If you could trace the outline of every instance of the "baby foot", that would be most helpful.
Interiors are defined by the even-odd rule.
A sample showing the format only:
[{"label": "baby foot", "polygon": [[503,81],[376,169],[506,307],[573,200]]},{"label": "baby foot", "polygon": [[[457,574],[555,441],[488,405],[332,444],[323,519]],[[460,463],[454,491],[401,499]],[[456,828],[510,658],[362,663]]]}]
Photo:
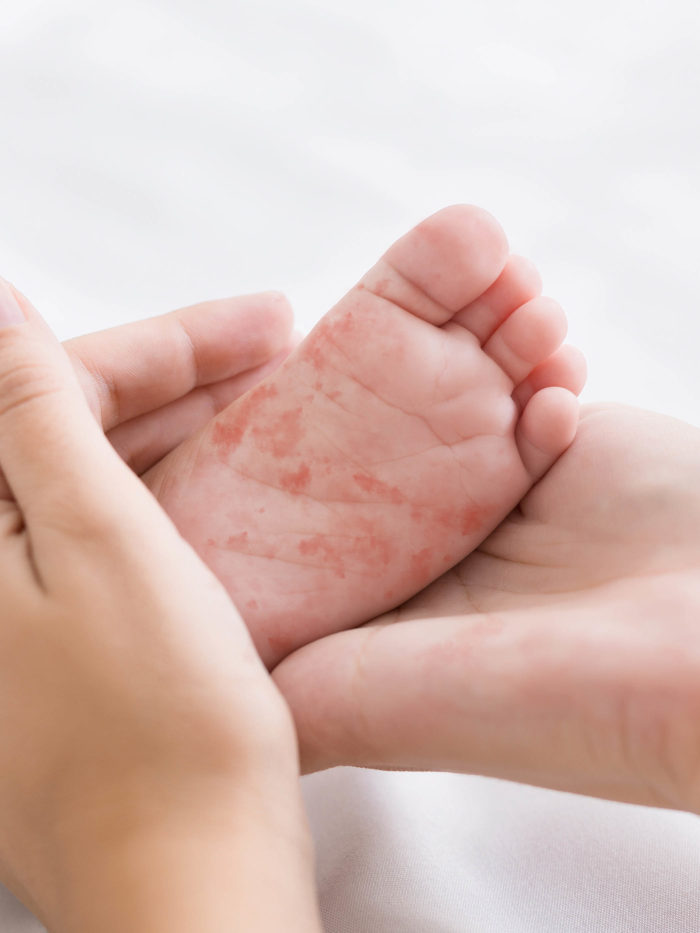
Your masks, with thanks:
[{"label": "baby foot", "polygon": [[320,323],[280,369],[214,419],[204,430],[164,459],[146,479],[179,528],[226,586],[246,619],[263,660],[271,667],[295,648],[332,632],[354,626],[409,597],[461,559],[488,535],[570,443],[576,430],[577,404],[569,389],[580,390],[580,365],[547,362],[563,339],[567,322],[559,305],[539,296],[539,278],[527,262],[508,256],[505,235],[491,216],[474,207],[457,206],[438,212],[400,239]]}]

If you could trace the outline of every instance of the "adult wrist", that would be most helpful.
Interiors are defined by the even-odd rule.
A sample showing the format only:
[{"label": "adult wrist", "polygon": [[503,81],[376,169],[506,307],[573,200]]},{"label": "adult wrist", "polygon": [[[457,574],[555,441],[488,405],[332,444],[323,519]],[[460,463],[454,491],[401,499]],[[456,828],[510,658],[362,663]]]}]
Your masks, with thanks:
[{"label": "adult wrist", "polygon": [[142,802],[132,811],[116,809],[112,814],[80,814],[61,833],[61,842],[51,852],[48,869],[31,906],[52,933],[120,933],[127,928],[131,933],[191,933],[217,933],[239,928],[252,932],[283,929],[303,933],[321,929],[316,900],[312,844],[297,782],[281,781],[277,788],[267,775],[262,781],[222,788],[220,781],[193,789],[164,788],[165,801]]}]

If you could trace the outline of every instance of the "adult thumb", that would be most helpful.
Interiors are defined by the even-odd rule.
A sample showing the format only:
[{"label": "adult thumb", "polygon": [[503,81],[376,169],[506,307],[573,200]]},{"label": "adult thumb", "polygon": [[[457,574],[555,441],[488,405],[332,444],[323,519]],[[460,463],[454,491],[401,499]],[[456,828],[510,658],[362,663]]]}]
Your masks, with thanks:
[{"label": "adult thumb", "polygon": [[0,468],[16,501],[25,515],[50,500],[80,497],[86,488],[86,478],[101,477],[113,454],[91,415],[66,353],[31,304],[8,283],[0,278]]}]

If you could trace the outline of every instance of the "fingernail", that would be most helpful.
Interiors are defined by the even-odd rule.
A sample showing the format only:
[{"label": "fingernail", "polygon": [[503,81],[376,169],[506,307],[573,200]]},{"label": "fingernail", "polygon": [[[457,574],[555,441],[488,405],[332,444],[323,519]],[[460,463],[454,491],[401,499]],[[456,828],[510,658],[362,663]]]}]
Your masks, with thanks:
[{"label": "fingernail", "polygon": [[0,327],[5,327],[25,323],[26,319],[9,285],[4,279],[0,278]]}]

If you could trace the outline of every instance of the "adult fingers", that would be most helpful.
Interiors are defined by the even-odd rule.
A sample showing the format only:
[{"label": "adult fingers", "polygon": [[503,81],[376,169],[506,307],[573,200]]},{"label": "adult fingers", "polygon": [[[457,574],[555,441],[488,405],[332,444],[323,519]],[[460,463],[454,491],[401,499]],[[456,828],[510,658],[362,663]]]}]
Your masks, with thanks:
[{"label": "adult fingers", "polygon": [[262,364],[281,350],[289,339],[293,318],[292,311],[285,297],[276,291],[206,302],[143,321],[114,328],[68,341],[65,345],[90,406],[105,431],[184,396],[197,387],[227,379]]},{"label": "adult fingers", "polygon": [[202,427],[219,412],[280,366],[292,350],[291,344],[266,363],[226,380],[194,389],[185,396],[167,405],[117,426],[108,434],[108,438],[119,455],[137,474],[141,475],[181,443]]},{"label": "adult fingers", "polygon": [[675,805],[663,796],[659,764],[653,760],[660,747],[656,740],[667,724],[682,721],[683,687],[698,677],[695,658],[680,667],[677,651],[665,659],[651,620],[646,632],[639,632],[639,612],[631,625],[624,623],[624,607],[606,603],[573,610],[566,606],[376,624],[323,638],[290,655],[272,673],[293,713],[299,738],[302,767],[305,772],[341,765],[414,770],[442,770],[479,774],[646,805]]},{"label": "adult fingers", "polygon": [[294,713],[304,770],[314,770],[339,764],[375,767],[462,771],[481,767],[484,773],[492,773],[519,755],[529,758],[532,751],[529,742],[523,747],[525,712],[520,691],[535,665],[523,649],[523,627],[504,626],[495,616],[474,616],[422,619],[387,624],[383,621],[321,639],[289,656],[274,670],[274,678]]},{"label": "adult fingers", "polygon": [[31,304],[7,283],[0,279],[0,468],[23,514],[36,514],[49,502],[59,502],[69,509],[97,489],[107,501],[114,492],[109,480],[120,463],[108,445],[104,443],[86,402],[66,354]]}]

